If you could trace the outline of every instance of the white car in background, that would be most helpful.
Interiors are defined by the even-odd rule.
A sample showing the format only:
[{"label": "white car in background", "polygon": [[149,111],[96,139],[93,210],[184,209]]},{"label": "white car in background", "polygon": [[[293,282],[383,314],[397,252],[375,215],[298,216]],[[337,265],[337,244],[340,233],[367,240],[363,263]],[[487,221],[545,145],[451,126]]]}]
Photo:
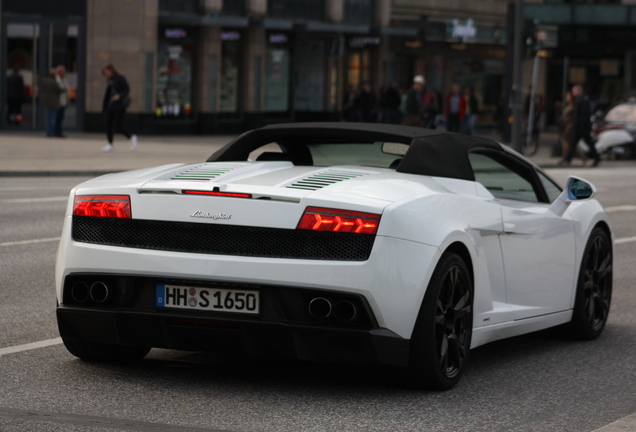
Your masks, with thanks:
[{"label": "white car in background", "polygon": [[431,389],[449,389],[459,381],[471,349],[496,340],[557,326],[581,340],[599,337],[608,318],[612,288],[613,237],[608,217],[594,197],[593,185],[571,176],[563,190],[538,167],[506,147],[486,139],[412,127],[372,124],[310,123],[273,125],[245,133],[199,164],[176,164],[107,175],[80,184],[71,191],[56,265],[57,317],[63,342],[73,355],[90,361],[126,361],[142,359],[152,347],[195,351],[241,349],[249,354],[317,361],[370,363],[403,367],[413,384]]}]

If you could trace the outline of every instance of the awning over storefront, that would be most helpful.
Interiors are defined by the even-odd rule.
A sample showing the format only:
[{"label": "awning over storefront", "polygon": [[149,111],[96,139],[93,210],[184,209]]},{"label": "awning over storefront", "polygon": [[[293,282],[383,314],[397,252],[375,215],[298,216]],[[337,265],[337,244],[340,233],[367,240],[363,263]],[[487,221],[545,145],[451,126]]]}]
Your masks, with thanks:
[{"label": "awning over storefront", "polygon": [[203,26],[235,27],[245,28],[249,26],[249,19],[242,17],[205,16],[192,15],[186,14],[159,14],[159,23],[165,25]]}]

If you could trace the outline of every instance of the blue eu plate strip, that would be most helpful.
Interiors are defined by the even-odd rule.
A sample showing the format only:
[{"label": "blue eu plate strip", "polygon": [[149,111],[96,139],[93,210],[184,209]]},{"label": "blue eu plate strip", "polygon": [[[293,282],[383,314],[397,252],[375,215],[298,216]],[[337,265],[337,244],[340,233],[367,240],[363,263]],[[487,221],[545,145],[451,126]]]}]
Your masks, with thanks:
[{"label": "blue eu plate strip", "polygon": [[165,306],[165,285],[159,283],[156,287],[156,305],[161,307]]}]

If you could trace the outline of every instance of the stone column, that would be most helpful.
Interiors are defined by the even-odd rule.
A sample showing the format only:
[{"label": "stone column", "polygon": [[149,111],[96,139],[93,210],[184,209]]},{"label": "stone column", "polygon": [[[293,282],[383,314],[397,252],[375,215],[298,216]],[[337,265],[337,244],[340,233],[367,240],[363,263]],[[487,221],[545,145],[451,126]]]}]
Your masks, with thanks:
[{"label": "stone column", "polygon": [[200,0],[202,4],[204,12],[206,15],[215,13],[218,14],[222,11],[223,1],[221,0]]},{"label": "stone column", "polygon": [[246,11],[247,15],[253,18],[261,18],[265,16],[267,12],[267,0],[246,0]]},{"label": "stone column", "polygon": [[375,8],[374,15],[375,13],[374,25],[381,27],[387,27],[390,25],[391,17],[391,0],[375,0]]},{"label": "stone column", "polygon": [[344,17],[344,0],[326,0],[326,21],[335,23],[339,23],[343,21]]},{"label": "stone column", "polygon": [[244,93],[243,106],[245,112],[258,112],[262,110],[264,93],[264,76],[266,48],[266,34],[265,29],[258,27],[251,27],[246,30],[245,53],[245,72],[244,79],[247,85]]},{"label": "stone column", "polygon": [[[157,35],[158,19],[158,0],[87,0],[87,11],[86,30],[87,34],[86,57],[86,111],[92,113],[101,113],[106,83],[101,71],[104,65],[111,63],[122,74],[126,76],[131,88],[132,103],[128,112],[144,112],[147,92],[153,90],[156,74]],[[153,85],[147,87],[146,70],[146,61],[152,61]],[[154,98],[151,105],[154,106]]]}]

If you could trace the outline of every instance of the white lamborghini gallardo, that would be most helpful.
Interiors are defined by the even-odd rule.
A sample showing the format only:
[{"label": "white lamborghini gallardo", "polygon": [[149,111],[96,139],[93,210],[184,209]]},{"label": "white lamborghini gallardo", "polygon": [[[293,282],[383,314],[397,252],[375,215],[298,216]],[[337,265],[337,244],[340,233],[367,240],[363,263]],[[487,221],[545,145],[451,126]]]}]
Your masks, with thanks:
[{"label": "white lamborghini gallardo", "polygon": [[249,354],[321,361],[371,363],[403,367],[412,383],[428,388],[449,389],[457,383],[465,367],[470,349],[497,340],[559,325],[576,338],[594,339],[602,332],[608,317],[612,288],[613,237],[608,217],[595,199],[593,185],[571,176],[563,190],[540,169],[507,147],[486,139],[409,127],[372,124],[310,123],[267,126],[243,134],[201,163],[169,165],[102,176],[79,185],[71,191],[56,265],[57,313],[60,333],[68,350],[79,358],[96,361],[140,360],[154,347],[184,350],[243,350]]}]

